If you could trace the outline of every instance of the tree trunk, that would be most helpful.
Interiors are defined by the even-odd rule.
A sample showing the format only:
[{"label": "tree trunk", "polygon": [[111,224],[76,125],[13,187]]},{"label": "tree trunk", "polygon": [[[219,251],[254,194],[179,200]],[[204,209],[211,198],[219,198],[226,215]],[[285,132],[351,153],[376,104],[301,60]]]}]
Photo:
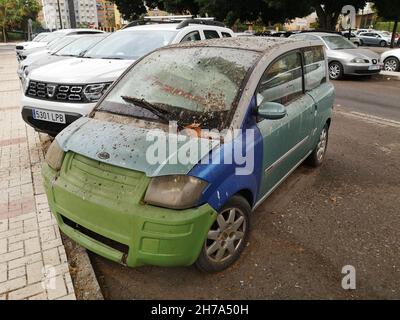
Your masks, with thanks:
[{"label": "tree trunk", "polygon": [[7,35],[5,26],[3,25],[2,30],[3,36],[3,40],[5,44],[7,41]]},{"label": "tree trunk", "polygon": [[318,17],[319,27],[321,29],[329,31],[335,31],[338,19],[338,14],[333,12],[326,12],[322,6],[318,4],[315,8]]},{"label": "tree trunk", "polygon": [[395,38],[397,31],[398,23],[398,19],[396,19],[394,25],[394,27],[392,35],[391,43],[390,47],[393,48],[395,47]]}]

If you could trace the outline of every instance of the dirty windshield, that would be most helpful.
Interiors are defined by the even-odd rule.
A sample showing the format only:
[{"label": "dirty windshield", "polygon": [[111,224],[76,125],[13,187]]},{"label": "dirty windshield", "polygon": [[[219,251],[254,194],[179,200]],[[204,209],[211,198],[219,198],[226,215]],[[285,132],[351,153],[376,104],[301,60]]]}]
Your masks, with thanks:
[{"label": "dirty windshield", "polygon": [[165,123],[176,121],[181,127],[196,126],[205,129],[223,129],[229,126],[228,120],[240,88],[249,70],[254,64],[259,56],[257,52],[235,49],[208,47],[193,47],[189,48],[174,48],[158,51],[148,56],[131,69],[109,94],[99,106],[97,110]]},{"label": "dirty windshield", "polygon": [[321,37],[323,38],[329,48],[329,49],[333,50],[350,49],[355,49],[357,48],[353,43],[341,36],[325,36]]}]

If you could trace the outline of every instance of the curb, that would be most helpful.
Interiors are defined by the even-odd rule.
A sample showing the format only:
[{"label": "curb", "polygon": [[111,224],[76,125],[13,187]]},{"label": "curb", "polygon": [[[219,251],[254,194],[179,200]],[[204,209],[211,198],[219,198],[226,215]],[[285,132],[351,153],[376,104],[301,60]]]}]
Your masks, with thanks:
[{"label": "curb", "polygon": [[384,80],[400,80],[400,72],[393,72],[385,71],[381,71],[381,73],[375,76],[378,78]]},{"label": "curb", "polygon": [[[68,259],[71,277],[74,285],[75,293],[77,300],[104,300],[103,296],[92,265],[87,252],[84,248],[74,242],[64,235],[60,230],[63,242]],[[44,134],[39,134],[39,137],[41,144],[43,154],[45,154],[52,141],[50,137]]]},{"label": "curb", "polygon": [[84,248],[74,242],[62,233],[61,233],[63,241],[67,255],[70,267],[70,271],[71,275],[74,285],[75,293],[77,300],[104,300],[103,296],[92,265],[87,252]]}]

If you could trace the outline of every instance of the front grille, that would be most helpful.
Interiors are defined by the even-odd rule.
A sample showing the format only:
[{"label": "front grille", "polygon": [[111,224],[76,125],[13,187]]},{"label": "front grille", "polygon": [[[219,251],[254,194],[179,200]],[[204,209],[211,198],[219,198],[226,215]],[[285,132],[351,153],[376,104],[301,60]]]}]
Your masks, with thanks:
[{"label": "front grille", "polygon": [[17,48],[15,49],[19,50],[23,50],[24,48],[24,47],[19,45],[15,47]]},{"label": "front grille", "polygon": [[63,223],[77,231],[85,235],[106,245],[111,248],[116,250],[124,254],[123,261],[121,262],[125,263],[129,252],[129,246],[126,245],[103,236],[78,224],[62,215],[59,215],[62,217]]},{"label": "front grille", "polygon": [[83,85],[56,84],[43,82],[34,81],[30,81],[27,89],[26,94],[29,97],[46,100],[57,101],[67,101],[73,103],[82,103],[89,102],[85,97],[83,93],[84,87]]}]

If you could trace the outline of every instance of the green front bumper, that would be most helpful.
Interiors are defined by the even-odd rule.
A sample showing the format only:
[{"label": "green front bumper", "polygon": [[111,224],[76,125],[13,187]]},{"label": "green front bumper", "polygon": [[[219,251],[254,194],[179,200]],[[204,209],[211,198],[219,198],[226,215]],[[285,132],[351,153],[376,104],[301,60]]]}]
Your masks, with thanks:
[{"label": "green front bumper", "polygon": [[[72,154],[67,154],[59,175],[45,163],[42,170],[45,188],[50,208],[56,218],[60,228],[66,235],[89,250],[116,262],[132,267],[147,265],[164,266],[187,266],[193,264],[198,257],[207,235],[208,231],[216,219],[217,213],[207,204],[194,209],[180,211],[154,207],[141,202],[150,180],[143,174],[107,165]],[[123,251],[120,247],[127,248]]]}]

